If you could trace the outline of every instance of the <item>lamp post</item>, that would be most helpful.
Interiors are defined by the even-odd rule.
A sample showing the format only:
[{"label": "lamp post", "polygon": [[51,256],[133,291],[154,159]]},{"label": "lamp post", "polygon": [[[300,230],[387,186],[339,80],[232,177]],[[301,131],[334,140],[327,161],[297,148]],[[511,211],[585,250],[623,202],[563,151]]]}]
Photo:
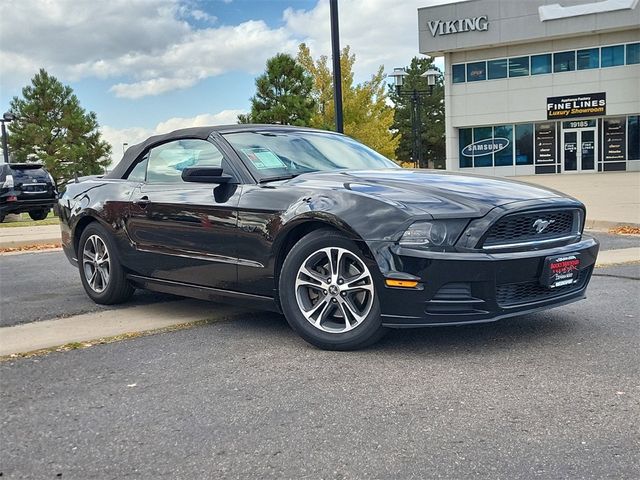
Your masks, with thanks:
[{"label": "lamp post", "polygon": [[409,74],[402,68],[394,68],[394,72],[387,76],[393,77],[397,95],[411,98],[411,114],[412,136],[412,152],[413,160],[417,167],[421,168],[423,163],[420,130],[421,121],[420,114],[420,101],[421,97],[426,95],[431,96],[435,85],[440,74],[440,71],[431,68],[419,76],[427,79],[428,90],[420,90],[414,87],[412,91],[407,92],[403,91],[404,80]]},{"label": "lamp post", "polygon": [[1,122],[2,143],[4,162],[9,163],[8,147],[6,130],[5,126],[5,122],[8,123],[15,120],[15,116],[12,112],[8,111],[3,114]]}]

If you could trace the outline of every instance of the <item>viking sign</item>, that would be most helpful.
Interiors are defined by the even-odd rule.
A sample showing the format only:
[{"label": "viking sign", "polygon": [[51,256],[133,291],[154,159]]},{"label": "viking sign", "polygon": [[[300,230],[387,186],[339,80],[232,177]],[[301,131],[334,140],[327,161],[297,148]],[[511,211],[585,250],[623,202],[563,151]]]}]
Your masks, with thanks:
[{"label": "viking sign", "polygon": [[487,14],[475,17],[448,21],[438,20],[428,21],[427,24],[430,31],[433,37],[464,32],[475,31],[487,31],[489,23]]}]

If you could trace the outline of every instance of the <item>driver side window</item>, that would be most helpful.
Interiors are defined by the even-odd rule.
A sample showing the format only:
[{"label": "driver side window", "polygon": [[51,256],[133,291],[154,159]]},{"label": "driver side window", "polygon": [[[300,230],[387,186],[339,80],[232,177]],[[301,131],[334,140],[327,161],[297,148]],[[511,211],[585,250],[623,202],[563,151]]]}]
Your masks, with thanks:
[{"label": "driver side window", "polygon": [[181,176],[183,169],[197,166],[222,167],[223,155],[217,147],[208,141],[197,139],[182,139],[157,146],[149,151],[146,179],[147,183],[183,183]]}]

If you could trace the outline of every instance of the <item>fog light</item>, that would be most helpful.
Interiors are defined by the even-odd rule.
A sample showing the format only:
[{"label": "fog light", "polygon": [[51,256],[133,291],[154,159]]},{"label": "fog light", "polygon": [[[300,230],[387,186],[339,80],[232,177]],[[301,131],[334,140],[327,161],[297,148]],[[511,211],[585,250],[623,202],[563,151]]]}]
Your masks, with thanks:
[{"label": "fog light", "polygon": [[387,286],[392,287],[414,288],[418,285],[418,281],[406,280],[386,279],[385,282]]}]

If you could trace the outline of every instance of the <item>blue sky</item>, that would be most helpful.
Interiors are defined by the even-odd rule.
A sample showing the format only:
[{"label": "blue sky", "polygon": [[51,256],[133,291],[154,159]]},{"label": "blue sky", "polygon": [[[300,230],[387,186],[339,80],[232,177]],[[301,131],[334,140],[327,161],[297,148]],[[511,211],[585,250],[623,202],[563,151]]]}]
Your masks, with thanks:
[{"label": "blue sky", "polygon": [[[329,0],[5,0],[0,21],[0,107],[6,112],[10,100],[42,66],[74,89],[83,107],[96,112],[105,138],[113,145],[114,160],[121,154],[123,141],[133,145],[152,134],[193,125],[234,123],[237,114],[249,110],[249,98],[254,94],[254,78],[263,71],[266,59],[279,52],[295,53],[300,42],[307,42],[315,56],[330,54]],[[350,45],[357,58],[355,67],[356,81],[366,80],[382,64],[387,71],[407,64],[417,53],[417,9],[430,1],[360,0],[339,0],[341,46]]]}]

